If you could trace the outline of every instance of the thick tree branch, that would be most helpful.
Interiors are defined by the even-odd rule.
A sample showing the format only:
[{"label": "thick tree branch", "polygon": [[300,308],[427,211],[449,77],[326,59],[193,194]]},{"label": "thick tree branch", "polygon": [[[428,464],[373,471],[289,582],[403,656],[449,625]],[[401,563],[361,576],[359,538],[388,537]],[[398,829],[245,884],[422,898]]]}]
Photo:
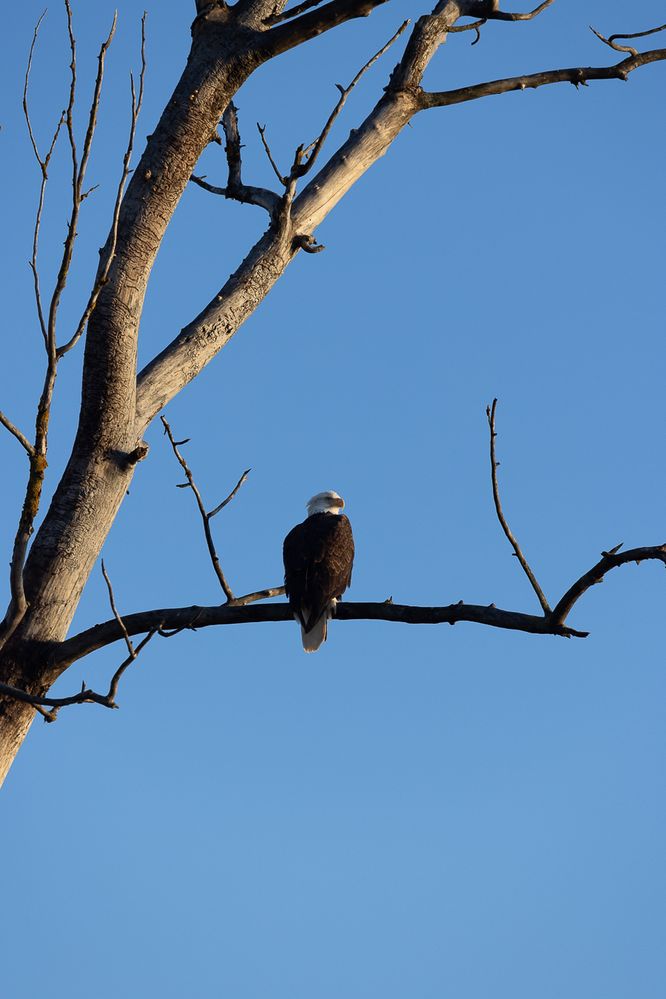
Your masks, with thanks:
[{"label": "thick tree branch", "polygon": [[[410,624],[431,624],[467,622],[503,629],[541,635],[586,638],[589,633],[565,626],[566,617],[583,594],[613,568],[634,561],[658,560],[666,564],[666,545],[638,548],[618,555],[609,553],[570,587],[551,614],[542,616],[501,609],[494,605],[484,606],[460,602],[444,606],[419,606],[395,604],[390,601],[372,603],[343,601],[338,603],[335,616],[340,621],[373,620]],[[156,609],[123,616],[124,623],[129,635],[141,634],[154,629],[183,630],[225,625],[293,621],[293,614],[287,603],[246,605],[240,602],[248,598],[240,598],[235,602],[219,606],[198,606]],[[125,638],[116,620],[112,619],[84,631],[59,644],[53,651],[50,665],[61,669],[97,650]],[[280,594],[282,587],[263,592],[267,595]]]},{"label": "thick tree branch", "polygon": [[[495,605],[481,606],[461,602],[445,606],[418,606],[395,604],[391,602],[365,603],[343,601],[338,603],[336,613],[337,620],[378,620],[411,624],[435,624],[467,621],[499,628],[537,634],[550,634],[568,637],[586,637],[587,633],[578,631],[550,622],[545,617],[498,609]],[[124,623],[130,635],[141,634],[153,628],[181,630],[236,624],[247,624],[267,622],[293,622],[293,612],[286,602],[274,604],[254,603],[250,605],[226,604],[218,606],[198,606],[157,609],[124,616]],[[52,665],[63,668],[99,649],[124,638],[115,618],[71,637],[59,645],[53,655]]]},{"label": "thick tree branch", "polygon": [[330,2],[301,16],[269,29],[262,38],[262,47],[271,57],[284,52],[317,36],[349,20],[370,15],[374,9],[388,0],[332,0]]},{"label": "thick tree branch", "polygon": [[[423,72],[456,21],[468,8],[459,0],[442,0],[433,14],[420,18],[415,24],[403,56],[393,73],[386,93],[360,127],[352,131],[348,139],[311,180],[294,201],[291,212],[291,233],[269,230],[256,245],[237,270],[196,318],[155,358],[140,372],[137,388],[137,420],[135,431],[140,436],[152,418],[224,347],[282,274],[298,249],[302,247],[302,234],[311,241],[316,228],[360,177],[383,155],[414,114],[427,107],[458,103],[483,96],[567,79],[571,82],[583,82],[585,69],[557,71],[493,82],[438,94],[427,94],[419,89]],[[623,78],[625,73],[663,55],[647,53],[637,58],[626,60],[618,66],[588,72],[601,78]]]},{"label": "thick tree branch", "polygon": [[290,179],[295,181],[309,173],[317,160],[323,146],[335,122],[346,102],[349,95],[364,75],[386,52],[404,32],[409,24],[409,20],[405,20],[384,46],[379,49],[360,69],[347,87],[335,84],[340,93],[340,97],[328,118],[320,134],[307,148],[299,147],[291,170]]},{"label": "thick tree branch", "polygon": [[280,13],[273,13],[269,15],[264,19],[264,23],[271,26],[287,20],[292,19],[301,15],[315,7],[320,6],[324,0],[303,0],[305,1],[287,10]]},{"label": "thick tree branch", "polygon": [[422,109],[448,106],[485,97],[519,90],[534,89],[546,85],[567,82],[576,86],[585,85],[591,80],[616,79],[626,81],[630,73],[639,68],[654,62],[666,60],[666,49],[659,49],[637,54],[609,67],[577,67],[546,71],[493,81],[448,91],[436,92],[421,92],[419,99]]}]

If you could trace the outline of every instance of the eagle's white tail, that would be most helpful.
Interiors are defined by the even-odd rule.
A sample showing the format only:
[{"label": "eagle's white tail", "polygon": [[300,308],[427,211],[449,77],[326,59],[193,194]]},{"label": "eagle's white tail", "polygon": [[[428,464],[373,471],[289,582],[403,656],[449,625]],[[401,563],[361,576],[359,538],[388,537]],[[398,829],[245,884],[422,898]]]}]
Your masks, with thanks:
[{"label": "eagle's white tail", "polygon": [[[327,627],[328,621],[333,615],[337,600],[333,599],[326,610],[321,616],[313,627],[307,633],[301,624],[301,633],[303,648],[305,652],[310,653],[317,651],[327,638]],[[295,615],[296,620],[299,620],[297,615]]]},{"label": "eagle's white tail", "polygon": [[327,637],[327,614],[323,614],[311,630],[306,633],[301,625],[301,633],[303,648],[305,652],[310,653],[318,650]]}]

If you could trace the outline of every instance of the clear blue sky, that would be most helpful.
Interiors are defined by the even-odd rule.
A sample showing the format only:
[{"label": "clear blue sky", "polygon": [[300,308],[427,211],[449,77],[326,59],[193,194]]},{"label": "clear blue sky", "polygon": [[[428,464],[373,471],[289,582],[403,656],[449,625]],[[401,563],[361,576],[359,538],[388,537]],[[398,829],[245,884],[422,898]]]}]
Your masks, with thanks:
[{"label": "clear blue sky", "polygon": [[[35,724],[2,793],[3,898],[0,915],[3,997],[29,999],[47,990],[52,999],[218,999],[663,999],[666,968],[664,570],[646,563],[619,569],[580,602],[570,623],[593,633],[586,641],[539,638],[467,625],[414,627],[365,622],[331,625],[329,641],[316,657],[303,655],[295,624],[230,627],[154,642],[121,684],[119,712],[85,705],[62,712],[56,725]],[[312,493],[332,487],[346,498],[358,545],[352,599],[431,603],[466,600],[535,612],[538,606],[495,520],[489,483],[485,405],[498,395],[500,477],[506,513],[552,601],[609,546],[664,542],[664,63],[616,81],[514,94],[420,116],[320,228],[325,253],[300,257],[233,343],[166,411],[210,506],[226,495],[245,467],[254,469],[242,492],[214,525],[225,570],[238,593],[281,582],[281,541]],[[148,455],[103,551],[121,611],[220,600],[192,502],[162,435],[153,427]],[[5,256],[0,406],[28,430],[43,365],[27,265],[38,178],[19,111],[23,68],[39,4],[28,2],[7,16],[0,65]],[[262,69],[238,97],[247,183],[271,182],[254,124],[264,122],[280,163],[317,134],[337,91],[418,5],[393,0],[370,18],[344,27]],[[535,23],[490,25],[473,49],[468,35],[453,36],[427,72],[433,90],[545,68],[613,61],[586,25],[606,32],[639,30],[664,21],[662,3],[560,0]],[[154,271],[142,324],[142,361],[149,359],[209,300],[264,227],[264,214],[190,189],[181,202]],[[89,178],[101,188],[85,203],[78,257],[62,312],[63,334],[79,314],[104,237],[127,119],[127,70],[137,64],[139,0],[119,0],[119,28],[109,59],[101,126]],[[182,70],[194,4],[149,2],[147,91],[138,150]],[[65,100],[67,57],[63,10],[54,2],[44,24],[32,85],[35,126],[42,142]],[[48,485],[52,489],[66,459],[78,408],[81,350],[63,363],[55,404]],[[89,99],[96,44],[110,22],[114,3],[75,4],[82,87],[79,128]],[[26,474],[22,450],[7,434],[0,439],[5,566]],[[54,167],[43,237],[43,282],[51,279],[67,213],[67,162]],[[394,51],[371,70],[343,113],[328,149],[372,107],[396,58]],[[117,646],[70,670],[57,689],[104,688],[122,652]],[[110,617],[101,574],[96,568],[74,624],[80,628]],[[200,166],[212,182],[224,183],[223,153],[214,146]]]}]

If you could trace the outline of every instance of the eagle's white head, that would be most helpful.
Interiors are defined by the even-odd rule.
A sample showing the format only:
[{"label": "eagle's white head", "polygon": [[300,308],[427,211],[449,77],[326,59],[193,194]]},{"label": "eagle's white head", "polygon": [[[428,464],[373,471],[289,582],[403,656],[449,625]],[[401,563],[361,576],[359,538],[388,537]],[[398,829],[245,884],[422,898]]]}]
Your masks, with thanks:
[{"label": "eagle's white head", "polygon": [[334,491],[325,491],[315,495],[308,501],[307,506],[308,516],[319,513],[324,513],[339,514],[344,507],[345,503],[341,496]]}]

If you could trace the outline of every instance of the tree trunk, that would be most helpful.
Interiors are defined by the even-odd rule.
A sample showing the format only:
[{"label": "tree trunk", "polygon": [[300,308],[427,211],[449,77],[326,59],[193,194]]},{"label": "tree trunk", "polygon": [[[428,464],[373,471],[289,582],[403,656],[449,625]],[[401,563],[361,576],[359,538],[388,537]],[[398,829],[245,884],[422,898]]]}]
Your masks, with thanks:
[{"label": "tree trunk", "polygon": [[[25,587],[29,608],[19,627],[1,653],[0,676],[4,682],[41,694],[55,678],[34,649],[65,638],[85,585],[135,471],[130,454],[138,444],[136,429],[136,362],[138,333],[146,287],[160,243],[200,154],[210,140],[230,99],[263,58],[256,48],[256,33],[242,26],[229,24],[229,10],[220,7],[196,25],[187,66],[148,143],[126,192],[120,213],[115,258],[87,330],[79,424],[70,459],[31,549],[25,571]],[[28,730],[35,709],[3,698],[0,702],[0,779],[6,774]]]}]

